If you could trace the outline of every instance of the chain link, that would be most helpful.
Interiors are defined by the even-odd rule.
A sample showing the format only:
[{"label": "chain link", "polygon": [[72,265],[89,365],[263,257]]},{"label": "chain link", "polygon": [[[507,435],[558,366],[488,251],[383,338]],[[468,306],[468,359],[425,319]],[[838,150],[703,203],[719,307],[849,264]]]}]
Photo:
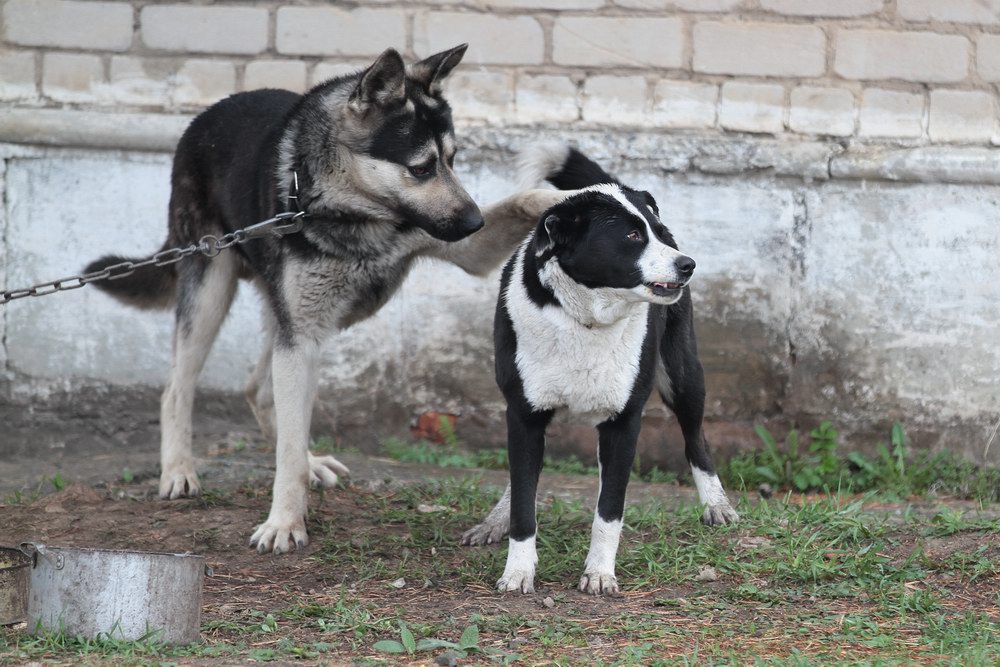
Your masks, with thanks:
[{"label": "chain link", "polygon": [[0,306],[17,299],[39,296],[81,288],[93,282],[121,279],[132,274],[137,270],[148,267],[161,267],[176,263],[194,254],[199,254],[212,259],[224,250],[251,240],[269,236],[277,238],[302,231],[305,211],[281,213],[272,218],[218,237],[211,235],[203,236],[197,244],[163,250],[142,261],[127,261],[112,265],[96,271],[37,284],[28,288],[0,291]]}]

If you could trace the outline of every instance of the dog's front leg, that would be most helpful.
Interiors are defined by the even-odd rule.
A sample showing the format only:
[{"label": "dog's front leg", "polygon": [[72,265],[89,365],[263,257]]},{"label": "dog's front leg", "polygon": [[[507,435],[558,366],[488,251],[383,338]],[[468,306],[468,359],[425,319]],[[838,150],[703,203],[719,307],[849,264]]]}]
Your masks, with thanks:
[{"label": "dog's front leg", "polygon": [[629,479],[641,423],[641,409],[628,409],[620,415],[599,425],[600,492],[592,526],[592,538],[583,573],[579,585],[581,591],[595,595],[604,593],[615,594],[619,592],[615,571],[616,557],[620,537],[626,490]]},{"label": "dog's front leg", "polygon": [[428,254],[453,263],[473,275],[484,276],[508,258],[520,243],[537,224],[545,211],[578,191],[563,191],[535,189],[513,195],[482,209],[484,228],[460,241],[450,243],[436,242]]},{"label": "dog's front leg", "polygon": [[299,336],[290,343],[277,342],[273,351],[272,370],[277,431],[276,468],[271,509],[266,521],[257,528],[249,543],[261,553],[272,551],[277,554],[288,552],[294,546],[301,548],[309,543],[305,525],[310,471],[308,453],[309,429],[318,380],[319,345],[317,341]]},{"label": "dog's front leg", "polygon": [[534,592],[534,577],[537,564],[535,503],[538,480],[543,461],[545,429],[551,417],[552,412],[534,413],[508,405],[507,413],[509,469],[511,484],[510,535],[506,565],[503,575],[496,584],[499,591],[520,591],[524,593]]}]

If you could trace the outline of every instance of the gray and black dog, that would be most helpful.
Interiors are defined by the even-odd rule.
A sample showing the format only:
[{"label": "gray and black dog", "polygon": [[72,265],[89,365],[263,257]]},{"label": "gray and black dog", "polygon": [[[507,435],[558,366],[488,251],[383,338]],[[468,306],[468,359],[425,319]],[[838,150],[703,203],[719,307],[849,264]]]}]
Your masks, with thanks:
[{"label": "gray and black dog", "polygon": [[[398,52],[389,48],[366,70],[325,82],[303,95],[281,90],[260,90],[233,95],[209,108],[193,120],[178,144],[173,165],[166,248],[197,243],[204,235],[222,235],[281,213],[293,195],[306,216],[303,233],[252,241],[211,259],[198,256],[162,269],[148,269],[116,281],[96,283],[120,301],[143,308],[177,307],[172,366],[161,404],[161,497],[171,499],[200,493],[191,446],[192,409],[197,378],[231,304],[240,278],[252,281],[264,296],[265,350],[248,383],[246,395],[264,434],[276,438],[276,470],[270,514],[250,539],[259,552],[283,553],[308,543],[305,521],[309,483],[332,486],[348,469],[331,456],[315,456],[308,451],[310,421],[317,388],[320,345],[324,338],[374,314],[396,292],[416,257],[438,257],[480,276],[501,263],[528,231],[539,214],[565,194],[540,190],[521,193],[481,211],[452,172],[457,148],[449,104],[443,97],[441,83],[460,62],[468,46],[462,45],[407,66]],[[112,255],[93,262],[86,270],[99,270],[124,259]]]}]

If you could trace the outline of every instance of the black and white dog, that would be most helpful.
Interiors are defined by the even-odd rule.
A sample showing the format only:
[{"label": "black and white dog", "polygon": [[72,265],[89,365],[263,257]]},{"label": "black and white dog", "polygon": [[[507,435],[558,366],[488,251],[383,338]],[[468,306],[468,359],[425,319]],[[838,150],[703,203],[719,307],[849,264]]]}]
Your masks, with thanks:
[{"label": "black and white dog", "polygon": [[707,506],[702,519],[707,525],[737,522],[738,518],[725,494],[705,446],[702,428],[705,395],[703,371],[698,358],[688,284],[696,267],[693,259],[680,252],[662,220],[652,195],[625,187],[578,151],[564,147],[543,146],[527,157],[538,176],[563,189],[584,189],[545,211],[537,226],[504,268],[495,319],[496,380],[506,399],[510,486],[485,521],[462,536],[465,544],[480,544],[499,539],[509,524],[510,540],[505,571],[497,583],[498,590],[532,592],[537,561],[535,505],[537,483],[542,464],[546,427],[558,410],[589,416],[599,431],[600,490],[592,529],[591,544],[578,589],[593,594],[618,592],[615,567],[627,486],[634,459],[642,412],[654,386],[679,420],[685,439],[685,451],[702,502]]},{"label": "black and white dog", "polygon": [[[321,340],[377,312],[397,289],[418,257],[445,259],[476,275],[483,275],[503,261],[559,193],[541,190],[523,193],[480,211],[452,171],[457,147],[449,105],[442,95],[442,81],[464,57],[465,44],[406,67],[400,54],[389,48],[366,70],[325,82],[303,95],[281,90],[261,90],[238,94],[217,103],[195,118],[180,140],[174,159],[166,248],[196,244],[205,235],[219,236],[276,215],[294,195],[307,216],[302,234],[256,240],[209,259],[197,256],[163,269],[141,271],[123,279],[95,284],[121,301],[141,308],[176,308],[176,321],[171,372],[161,402],[161,497],[172,499],[201,492],[192,452],[192,414],[196,381],[242,278],[252,281],[263,295],[265,332],[262,354],[245,393],[264,435],[276,438],[276,470],[270,514],[250,538],[259,551],[285,552],[308,543],[305,520],[309,482],[331,487],[347,469],[332,456],[315,456],[308,451],[310,421],[317,388]],[[113,256],[94,261],[86,270],[97,271],[124,260]]]}]

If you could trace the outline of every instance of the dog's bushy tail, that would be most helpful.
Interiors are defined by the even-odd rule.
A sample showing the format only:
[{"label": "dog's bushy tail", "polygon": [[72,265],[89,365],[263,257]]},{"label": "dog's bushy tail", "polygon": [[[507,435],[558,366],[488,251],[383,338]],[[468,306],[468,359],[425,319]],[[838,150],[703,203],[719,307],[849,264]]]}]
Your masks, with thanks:
[{"label": "dog's bushy tail", "polygon": [[[96,287],[121,302],[131,306],[146,310],[155,310],[166,309],[174,303],[177,283],[176,265],[172,264],[160,267],[151,266],[138,269],[130,275],[121,278],[104,280],[91,283]],[[140,262],[147,258],[128,258],[115,255],[107,255],[88,264],[84,271],[87,273],[101,271],[107,267],[127,261]]]},{"label": "dog's bushy tail", "polygon": [[545,142],[535,144],[520,152],[518,160],[519,182],[521,189],[528,189],[536,187],[546,180],[560,190],[573,190],[606,183],[622,184],[596,163],[577,150],[562,142]]}]

